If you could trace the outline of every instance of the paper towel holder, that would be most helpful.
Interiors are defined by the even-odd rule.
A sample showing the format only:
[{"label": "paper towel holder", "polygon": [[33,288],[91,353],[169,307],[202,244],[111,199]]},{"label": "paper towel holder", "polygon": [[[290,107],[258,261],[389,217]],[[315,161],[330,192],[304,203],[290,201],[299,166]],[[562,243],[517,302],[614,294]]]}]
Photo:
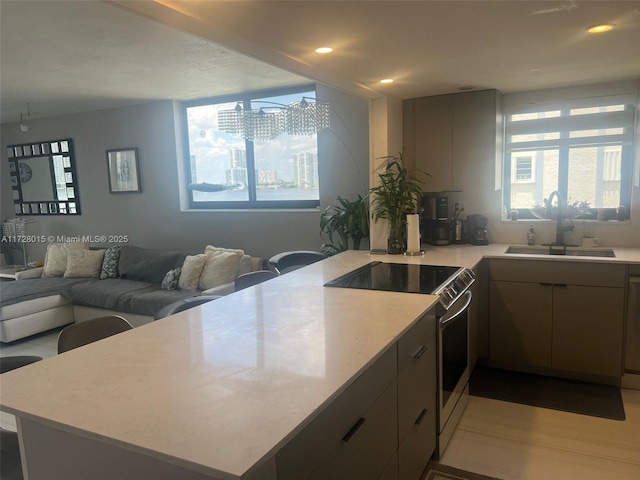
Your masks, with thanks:
[{"label": "paper towel holder", "polygon": [[420,219],[419,214],[407,214],[407,243],[406,241],[407,248],[403,255],[410,256],[417,256],[424,255],[424,251],[420,249]]}]

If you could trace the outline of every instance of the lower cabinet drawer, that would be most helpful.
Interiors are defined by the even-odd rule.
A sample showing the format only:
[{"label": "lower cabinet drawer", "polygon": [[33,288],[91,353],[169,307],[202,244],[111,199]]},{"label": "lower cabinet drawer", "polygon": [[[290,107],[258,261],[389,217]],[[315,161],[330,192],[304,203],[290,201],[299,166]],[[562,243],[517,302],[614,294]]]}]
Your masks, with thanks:
[{"label": "lower cabinet drawer", "polygon": [[314,471],[309,479],[313,480],[369,480],[378,478],[382,473],[397,449],[398,442],[397,433],[397,382],[394,380],[359,421],[340,439],[335,447],[319,468]]},{"label": "lower cabinet drawer", "polygon": [[437,387],[436,354],[436,338],[434,327],[432,335],[415,336],[411,338],[416,345],[413,349],[403,351],[399,342],[399,355],[398,394],[398,426],[399,436],[401,441],[411,428],[430,398],[434,398]]},{"label": "lower cabinet drawer", "polygon": [[[353,455],[353,462],[375,463],[376,475],[364,477],[350,467],[345,467],[344,472],[353,472],[353,479],[362,478],[375,479],[382,471],[397,447],[397,348],[395,345],[388,350],[307,425],[276,454],[277,480],[303,480],[317,474],[319,468],[328,468],[341,460],[348,464],[347,457]],[[351,478],[342,474],[325,476],[324,479]],[[365,465],[366,472],[372,472],[371,465]],[[374,443],[370,445],[366,445],[367,440]],[[375,459],[379,464],[370,460]]]},{"label": "lower cabinet drawer", "polygon": [[409,432],[400,445],[399,450],[399,480],[419,480],[436,446],[436,395],[434,391],[432,401],[429,406],[431,408],[426,408],[413,425]]}]

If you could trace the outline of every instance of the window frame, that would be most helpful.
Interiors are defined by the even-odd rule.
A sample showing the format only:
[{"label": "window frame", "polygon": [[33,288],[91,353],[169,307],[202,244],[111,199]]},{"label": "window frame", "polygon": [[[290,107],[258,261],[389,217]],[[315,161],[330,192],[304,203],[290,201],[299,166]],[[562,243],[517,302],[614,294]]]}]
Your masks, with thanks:
[{"label": "window frame", "polygon": [[[529,208],[511,209],[511,191],[512,183],[521,183],[514,180],[515,173],[512,168],[514,161],[511,153],[521,151],[531,151],[540,152],[550,149],[557,149],[559,157],[557,190],[563,199],[568,199],[570,152],[572,148],[580,148],[591,142],[591,146],[601,149],[604,156],[607,147],[614,145],[621,145],[620,198],[620,205],[625,207],[625,220],[630,218],[633,181],[633,174],[635,131],[635,111],[636,105],[632,95],[617,95],[606,97],[594,97],[574,100],[524,105],[512,105],[503,111],[504,138],[503,175],[503,208],[508,212],[517,211],[518,219],[527,220],[536,219]],[[581,123],[581,115],[565,116],[565,111],[596,106],[616,105],[623,104],[625,108],[619,111],[632,117],[631,123],[625,126],[620,136],[620,142],[611,141],[593,142],[588,138],[582,142],[577,138],[571,139],[564,133],[575,130],[569,129],[561,130],[561,138],[557,139],[527,142],[526,146],[513,147],[510,143],[509,125],[516,122],[509,121],[509,117],[519,114],[561,110],[561,119],[553,117],[555,122]],[[587,219],[597,219],[598,208],[594,207],[586,210],[581,217]],[[604,208],[606,218],[615,218],[616,207]]]},{"label": "window frame", "polygon": [[[189,134],[188,116],[187,112],[189,108],[224,103],[241,103],[244,109],[249,109],[252,101],[257,101],[264,98],[312,92],[317,100],[317,89],[315,84],[307,84],[298,86],[238,93],[181,102],[182,114],[182,147],[184,159],[185,180],[181,187],[186,190],[188,208],[194,210],[264,210],[311,209],[317,210],[320,206],[320,198],[316,200],[257,200],[256,178],[254,141],[244,138],[247,169],[248,191],[249,199],[242,201],[194,201],[193,192],[186,187],[192,177]],[[320,143],[316,132],[316,156],[318,160],[318,180],[320,177]],[[320,179],[318,181],[319,198],[321,196],[321,188]]]},{"label": "window frame", "polygon": [[[512,173],[511,181],[512,183],[525,184],[535,183],[535,177],[536,179],[535,170],[535,157],[530,155],[517,158],[516,157],[514,162],[516,171]],[[530,174],[528,178],[518,178],[517,170],[518,170],[518,160],[529,160],[529,166]]]}]

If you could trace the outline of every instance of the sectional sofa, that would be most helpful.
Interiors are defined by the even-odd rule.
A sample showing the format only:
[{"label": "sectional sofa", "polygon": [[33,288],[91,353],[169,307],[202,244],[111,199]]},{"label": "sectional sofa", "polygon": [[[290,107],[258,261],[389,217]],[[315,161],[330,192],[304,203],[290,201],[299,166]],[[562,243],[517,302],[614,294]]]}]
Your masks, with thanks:
[{"label": "sectional sofa", "polygon": [[0,342],[9,342],[67,324],[110,314],[121,314],[135,326],[153,321],[156,312],[170,303],[199,295],[225,295],[234,291],[234,281],[237,276],[255,270],[268,269],[268,263],[263,259],[245,254],[242,250],[219,248],[209,245],[202,252],[157,250],[132,246],[112,247],[108,249],[91,248],[86,244],[52,244],[48,246],[43,267],[17,273],[15,282],[1,282],[0,287]]}]

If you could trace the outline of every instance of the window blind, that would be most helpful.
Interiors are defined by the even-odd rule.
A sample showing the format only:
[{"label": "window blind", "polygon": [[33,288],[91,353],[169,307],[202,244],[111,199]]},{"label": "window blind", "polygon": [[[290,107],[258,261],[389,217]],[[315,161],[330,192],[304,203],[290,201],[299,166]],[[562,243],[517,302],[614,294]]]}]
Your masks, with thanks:
[{"label": "window blind", "polygon": [[509,106],[504,108],[505,120],[505,149],[507,153],[520,151],[614,145],[631,145],[633,141],[633,132],[635,113],[635,95],[617,95],[615,96],[579,99],[564,101]]}]

